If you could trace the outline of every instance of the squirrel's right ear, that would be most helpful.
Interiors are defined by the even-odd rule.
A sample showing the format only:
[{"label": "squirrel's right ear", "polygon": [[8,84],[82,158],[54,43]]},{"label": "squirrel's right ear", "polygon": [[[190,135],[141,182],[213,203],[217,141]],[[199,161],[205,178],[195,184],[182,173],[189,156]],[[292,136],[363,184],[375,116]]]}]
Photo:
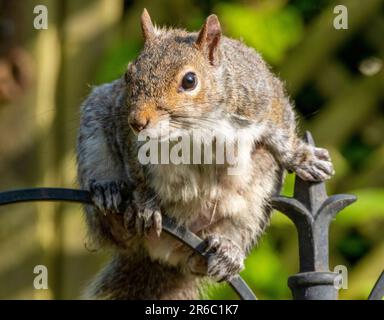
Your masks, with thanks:
[{"label": "squirrel's right ear", "polygon": [[155,29],[152,22],[149,14],[145,7],[141,16],[141,26],[142,32],[144,39],[145,42],[149,41],[155,37]]},{"label": "squirrel's right ear", "polygon": [[197,48],[205,52],[208,56],[210,62],[213,66],[215,64],[218,58],[218,49],[219,43],[221,36],[221,28],[220,23],[216,15],[212,14],[206,19],[205,23],[200,31],[197,39],[195,45],[196,43]]}]

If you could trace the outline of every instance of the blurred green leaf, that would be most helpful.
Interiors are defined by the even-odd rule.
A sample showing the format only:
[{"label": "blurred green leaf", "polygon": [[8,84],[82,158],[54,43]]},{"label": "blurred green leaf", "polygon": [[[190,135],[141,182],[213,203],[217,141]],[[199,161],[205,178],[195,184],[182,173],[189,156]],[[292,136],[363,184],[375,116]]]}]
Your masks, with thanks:
[{"label": "blurred green leaf", "polygon": [[236,38],[242,38],[248,45],[252,46],[259,51],[268,62],[275,65],[281,63],[287,50],[296,44],[301,38],[303,34],[302,18],[294,7],[286,6],[283,7],[284,1],[273,1],[273,6],[268,2],[264,2],[255,8],[233,3],[222,3],[217,6],[217,11],[221,18],[229,35]]},{"label": "blurred green leaf", "polygon": [[129,61],[133,60],[137,55],[143,44],[139,41],[122,41],[118,39],[107,50],[103,59],[101,59],[101,63],[96,73],[95,80],[96,78],[96,84],[98,84],[112,81],[122,76],[126,69]]},{"label": "blurred green leaf", "polygon": [[336,223],[340,225],[349,226],[360,224],[367,222],[371,222],[375,219],[384,219],[384,189],[364,189],[360,190],[354,190],[347,193],[356,195],[358,199],[355,203],[349,206],[340,213],[336,218]]}]

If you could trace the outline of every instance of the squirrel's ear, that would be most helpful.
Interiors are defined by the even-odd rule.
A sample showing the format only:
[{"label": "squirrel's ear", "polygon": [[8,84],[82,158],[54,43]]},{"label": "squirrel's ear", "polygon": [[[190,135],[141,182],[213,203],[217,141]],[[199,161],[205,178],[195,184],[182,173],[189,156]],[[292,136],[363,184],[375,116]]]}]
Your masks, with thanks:
[{"label": "squirrel's ear", "polygon": [[221,28],[220,23],[216,15],[212,14],[207,18],[205,23],[199,33],[198,37],[196,41],[196,46],[201,50],[205,51],[208,55],[211,64],[215,64],[217,58],[217,51],[219,43],[221,36]]},{"label": "squirrel's ear", "polygon": [[144,39],[145,42],[154,38],[155,36],[155,32],[154,27],[149,14],[145,7],[141,16],[141,26],[142,32]]}]

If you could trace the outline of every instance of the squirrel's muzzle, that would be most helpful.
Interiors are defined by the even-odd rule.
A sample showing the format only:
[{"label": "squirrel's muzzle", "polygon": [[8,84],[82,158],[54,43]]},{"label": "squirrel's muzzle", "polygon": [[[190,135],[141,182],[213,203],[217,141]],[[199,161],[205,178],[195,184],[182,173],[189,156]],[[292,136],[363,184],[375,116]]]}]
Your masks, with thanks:
[{"label": "squirrel's muzzle", "polygon": [[132,118],[129,120],[129,124],[132,129],[136,132],[140,132],[141,131],[147,127],[149,122],[149,119],[145,118]]},{"label": "squirrel's muzzle", "polygon": [[154,106],[150,104],[145,104],[138,108],[130,114],[128,121],[130,126],[135,133],[139,132],[143,130],[148,127],[150,123],[155,123],[157,118],[157,114],[155,110],[154,111]]}]

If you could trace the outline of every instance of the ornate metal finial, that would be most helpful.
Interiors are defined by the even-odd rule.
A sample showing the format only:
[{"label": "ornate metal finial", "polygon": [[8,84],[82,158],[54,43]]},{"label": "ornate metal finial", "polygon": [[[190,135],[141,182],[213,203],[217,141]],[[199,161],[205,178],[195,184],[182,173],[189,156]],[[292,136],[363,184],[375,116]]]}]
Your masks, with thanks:
[{"label": "ornate metal finial", "polygon": [[[288,216],[293,222],[297,229],[299,240],[300,273],[295,275],[290,278],[288,283],[295,299],[337,299],[337,289],[334,284],[338,273],[329,272],[328,250],[329,252],[328,244],[329,226],[331,221],[336,215],[339,212],[347,206],[356,201],[356,197],[352,195],[341,194],[328,197],[326,191],[325,182],[311,182],[305,181],[296,176],[295,180],[294,197],[292,198],[281,196],[275,197],[272,202],[274,208]],[[315,146],[313,139],[310,133],[306,131],[305,140],[310,144]]]}]

